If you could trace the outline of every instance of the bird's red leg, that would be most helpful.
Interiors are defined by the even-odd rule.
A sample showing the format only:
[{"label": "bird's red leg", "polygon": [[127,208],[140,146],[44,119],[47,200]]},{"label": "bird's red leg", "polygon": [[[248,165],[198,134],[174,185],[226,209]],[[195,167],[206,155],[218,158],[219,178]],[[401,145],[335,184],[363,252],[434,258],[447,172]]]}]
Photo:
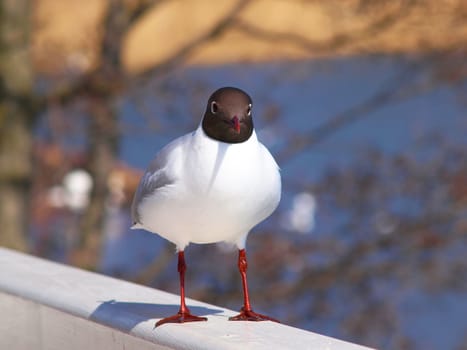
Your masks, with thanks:
[{"label": "bird's red leg", "polygon": [[240,249],[238,259],[238,266],[240,273],[242,281],[244,300],[244,304],[239,315],[229,318],[229,320],[234,321],[264,321],[268,320],[276,322],[280,322],[273,318],[257,313],[253,311],[250,304],[248,288],[247,279],[247,262],[245,249]]},{"label": "bird's red leg", "polygon": [[164,318],[158,321],[155,326],[156,327],[166,323],[179,323],[199,321],[205,321],[208,319],[205,317],[200,317],[192,315],[186,305],[185,300],[185,289],[184,285],[186,266],[184,255],[184,251],[179,251],[178,256],[178,270],[180,278],[180,295],[181,299],[179,312],[175,315]]}]

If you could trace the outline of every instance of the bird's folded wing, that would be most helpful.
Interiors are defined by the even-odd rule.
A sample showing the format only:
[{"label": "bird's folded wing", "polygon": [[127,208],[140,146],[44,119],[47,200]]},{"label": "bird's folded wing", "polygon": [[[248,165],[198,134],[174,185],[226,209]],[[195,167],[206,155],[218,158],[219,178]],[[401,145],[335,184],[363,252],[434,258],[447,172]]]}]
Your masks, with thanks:
[{"label": "bird's folded wing", "polygon": [[165,161],[161,156],[155,158],[148,169],[143,176],[136,191],[133,201],[131,211],[133,226],[132,228],[140,228],[141,220],[138,210],[139,206],[145,197],[156,194],[157,190],[174,183],[175,181],[175,177],[170,175],[167,169]]}]

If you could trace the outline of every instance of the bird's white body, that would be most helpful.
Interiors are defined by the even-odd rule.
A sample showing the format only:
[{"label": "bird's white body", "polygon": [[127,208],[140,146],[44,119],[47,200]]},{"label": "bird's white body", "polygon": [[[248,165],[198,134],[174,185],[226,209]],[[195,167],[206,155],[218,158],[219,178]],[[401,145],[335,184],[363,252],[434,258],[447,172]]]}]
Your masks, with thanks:
[{"label": "bird's white body", "polygon": [[223,241],[236,244],[240,250],[244,248],[247,235],[252,228],[271,214],[279,204],[281,189],[279,169],[270,153],[258,140],[255,133],[245,142],[233,144],[216,141],[208,137],[200,126],[196,131],[176,139],[161,150],[141,180],[133,205],[133,216],[137,218],[134,228],[143,228],[151,232],[156,233],[175,244],[179,250],[183,250],[189,243],[211,243]]}]

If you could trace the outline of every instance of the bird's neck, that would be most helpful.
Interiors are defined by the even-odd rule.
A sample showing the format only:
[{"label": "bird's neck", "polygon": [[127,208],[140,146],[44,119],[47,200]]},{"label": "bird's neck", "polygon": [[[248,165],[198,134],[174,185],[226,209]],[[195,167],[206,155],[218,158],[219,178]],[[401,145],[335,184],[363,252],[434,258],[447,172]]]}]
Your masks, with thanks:
[{"label": "bird's neck", "polygon": [[230,143],[217,140],[212,138],[207,135],[202,126],[202,124],[200,124],[195,132],[196,136],[209,140],[208,142],[211,142],[216,145],[220,143],[229,146],[240,146],[245,145],[243,146],[254,144],[258,142],[257,136],[255,130],[253,129],[251,136],[245,141],[244,142],[236,143]]}]

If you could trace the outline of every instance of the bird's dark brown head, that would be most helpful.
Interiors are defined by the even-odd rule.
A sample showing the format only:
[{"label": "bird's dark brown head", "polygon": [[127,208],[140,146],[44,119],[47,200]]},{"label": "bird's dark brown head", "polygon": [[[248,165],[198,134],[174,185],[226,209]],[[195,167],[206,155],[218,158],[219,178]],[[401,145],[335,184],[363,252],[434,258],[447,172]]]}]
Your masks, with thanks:
[{"label": "bird's dark brown head", "polygon": [[202,123],[202,127],[207,136],[216,140],[227,143],[241,143],[247,141],[252,134],[254,128],[252,118],[252,101],[250,96],[240,89],[232,87],[224,87],[215,91],[211,96],[208,101]]}]

